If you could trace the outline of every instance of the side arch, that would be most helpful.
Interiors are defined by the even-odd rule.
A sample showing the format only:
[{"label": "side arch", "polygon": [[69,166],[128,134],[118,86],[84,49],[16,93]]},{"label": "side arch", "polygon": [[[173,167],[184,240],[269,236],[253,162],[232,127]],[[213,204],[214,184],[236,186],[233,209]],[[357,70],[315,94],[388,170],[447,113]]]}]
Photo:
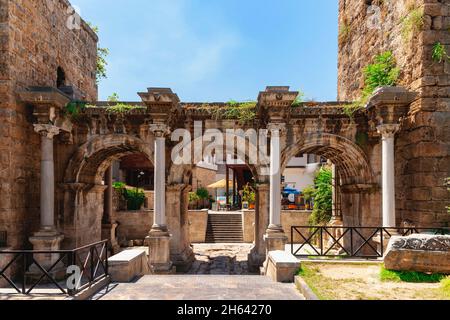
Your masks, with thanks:
[{"label": "side arch", "polygon": [[367,156],[361,148],[353,142],[346,138],[341,136],[330,134],[309,134],[302,139],[287,147],[282,153],[282,171],[286,168],[289,161],[299,153],[320,155],[332,161],[338,168],[344,185],[360,185],[375,184],[374,175],[369,163]]},{"label": "side arch", "polygon": [[97,136],[91,139],[80,147],[70,161],[65,173],[64,183],[82,183],[96,185],[101,184],[102,178],[105,172],[113,160],[131,154],[141,153],[145,155],[152,164],[154,164],[154,152],[152,143],[148,143],[139,138],[130,135],[112,134],[113,135]]}]

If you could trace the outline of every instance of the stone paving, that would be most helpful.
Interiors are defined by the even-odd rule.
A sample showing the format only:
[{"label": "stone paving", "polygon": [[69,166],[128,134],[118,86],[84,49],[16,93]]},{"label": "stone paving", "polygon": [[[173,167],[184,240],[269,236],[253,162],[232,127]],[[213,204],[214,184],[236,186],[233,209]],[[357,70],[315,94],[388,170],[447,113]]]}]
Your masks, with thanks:
[{"label": "stone paving", "polygon": [[111,284],[92,298],[92,300],[304,300],[304,298],[297,290],[294,284],[286,284],[276,283],[264,276],[253,276],[243,275],[239,276],[227,275],[174,275],[172,276],[145,276],[141,278],[134,283],[129,283]]},{"label": "stone paving", "polygon": [[267,277],[250,274],[247,267],[247,257],[252,245],[240,244],[221,244],[205,245],[194,245],[194,249],[197,259],[186,275],[150,276],[145,276],[132,283],[111,284],[92,298],[94,300],[304,300],[303,296],[299,293],[294,284],[286,284],[276,283]]},{"label": "stone paving", "polygon": [[196,260],[187,274],[208,275],[250,275],[247,261],[252,245],[248,244],[194,244],[194,251],[196,256]]}]

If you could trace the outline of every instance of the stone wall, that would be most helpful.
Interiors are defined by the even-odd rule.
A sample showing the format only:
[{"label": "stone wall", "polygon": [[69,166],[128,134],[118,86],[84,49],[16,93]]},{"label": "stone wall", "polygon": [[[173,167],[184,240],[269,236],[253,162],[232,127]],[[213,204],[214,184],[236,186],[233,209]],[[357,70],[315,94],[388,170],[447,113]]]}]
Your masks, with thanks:
[{"label": "stone wall", "polygon": [[208,221],[208,210],[190,210],[188,215],[189,223],[189,234],[191,243],[204,243],[206,238],[207,227]]},{"label": "stone wall", "polygon": [[66,27],[68,4],[67,0],[33,0],[0,0],[0,176],[0,229],[8,232],[8,245],[17,248],[29,248],[28,237],[39,228],[39,202],[40,142],[39,135],[33,132],[31,109],[17,101],[16,93],[28,86],[56,86],[57,67],[63,68],[66,75],[66,84],[75,86],[85,93],[88,100],[97,100],[97,88],[95,82],[96,54],[97,37],[83,21],[81,30],[70,30]]},{"label": "stone wall", "polygon": [[119,211],[113,213],[113,219],[119,224],[117,228],[117,235],[119,242],[123,240],[144,240],[147,236],[152,227],[153,223],[153,211],[147,210],[141,211]]},{"label": "stone wall", "polygon": [[[396,142],[396,188],[398,225],[406,218],[421,226],[444,226],[450,224],[450,217],[444,207],[450,203],[450,195],[444,185],[444,179],[450,175],[450,65],[449,61],[439,63],[432,61],[432,50],[435,43],[440,41],[450,53],[450,5],[448,1],[420,0],[372,1],[373,5],[379,3],[381,23],[373,24],[373,16],[366,1],[354,0],[339,0],[340,30],[338,96],[341,101],[357,100],[364,85],[362,69],[371,62],[374,55],[389,50],[393,52],[402,71],[400,85],[419,93],[419,99],[413,103],[409,116],[404,120]],[[423,28],[417,32],[413,32],[411,40],[402,36],[402,20],[415,7],[421,7],[424,11]],[[372,168],[379,162],[380,153],[375,150],[371,156]]]}]

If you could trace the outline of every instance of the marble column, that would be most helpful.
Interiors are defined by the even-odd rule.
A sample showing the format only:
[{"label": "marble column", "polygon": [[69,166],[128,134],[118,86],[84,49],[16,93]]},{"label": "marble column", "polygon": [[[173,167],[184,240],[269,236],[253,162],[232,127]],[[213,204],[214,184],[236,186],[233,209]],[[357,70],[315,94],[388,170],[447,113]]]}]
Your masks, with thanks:
[{"label": "marble column", "polygon": [[[33,246],[33,250],[49,251],[59,250],[61,242],[64,237],[56,228],[54,207],[55,199],[55,184],[54,161],[54,137],[60,133],[58,126],[37,124],[34,127],[35,131],[41,135],[41,163],[40,208],[40,230],[29,239]],[[49,267],[53,265],[60,256],[56,254],[39,254],[34,257],[43,267]]]},{"label": "marble column", "polygon": [[285,245],[288,239],[285,234],[281,222],[281,138],[285,131],[285,124],[270,124],[268,128],[271,136],[270,147],[270,197],[269,226],[265,236],[267,251],[281,250],[285,251]]},{"label": "marble column", "polygon": [[255,234],[254,245],[248,257],[249,270],[256,273],[263,264],[266,259],[266,253],[265,234],[269,225],[269,194],[270,188],[269,184],[258,184],[257,186],[255,214]]},{"label": "marble column", "polygon": [[190,185],[181,184],[167,185],[166,192],[166,204],[167,224],[171,234],[170,247],[170,258],[178,272],[187,272],[195,259],[194,253],[190,245],[189,236],[188,198],[189,193],[192,189]]},{"label": "marble column", "polygon": [[105,176],[105,185],[107,188],[105,192],[105,198],[103,219],[102,226],[102,239],[110,239],[110,248],[113,254],[114,254],[120,251],[120,247],[117,240],[116,235],[116,231],[118,224],[114,221],[113,214],[113,180],[112,167],[107,169]]},{"label": "marble column", "polygon": [[165,206],[166,200],[166,169],[165,144],[166,136],[169,132],[168,126],[162,124],[151,124],[150,129],[153,133],[155,138],[154,157],[154,168],[155,172],[154,177],[154,222],[146,241],[149,245],[149,262],[152,272],[158,274],[173,273],[173,264],[170,258],[170,242],[171,236],[168,231]]},{"label": "marble column", "polygon": [[382,136],[382,206],[383,226],[389,228],[396,228],[395,185],[395,135],[399,129],[399,125],[393,125],[387,124],[378,126],[378,131]]}]

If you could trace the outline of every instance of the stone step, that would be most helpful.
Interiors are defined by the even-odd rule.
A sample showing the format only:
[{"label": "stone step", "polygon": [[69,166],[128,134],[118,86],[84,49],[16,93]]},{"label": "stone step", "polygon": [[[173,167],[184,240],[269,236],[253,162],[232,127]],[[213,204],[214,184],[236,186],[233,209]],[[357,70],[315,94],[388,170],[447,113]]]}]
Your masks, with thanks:
[{"label": "stone step", "polygon": [[243,236],[242,215],[238,214],[210,214],[208,218],[206,242],[211,243],[243,243]]}]

